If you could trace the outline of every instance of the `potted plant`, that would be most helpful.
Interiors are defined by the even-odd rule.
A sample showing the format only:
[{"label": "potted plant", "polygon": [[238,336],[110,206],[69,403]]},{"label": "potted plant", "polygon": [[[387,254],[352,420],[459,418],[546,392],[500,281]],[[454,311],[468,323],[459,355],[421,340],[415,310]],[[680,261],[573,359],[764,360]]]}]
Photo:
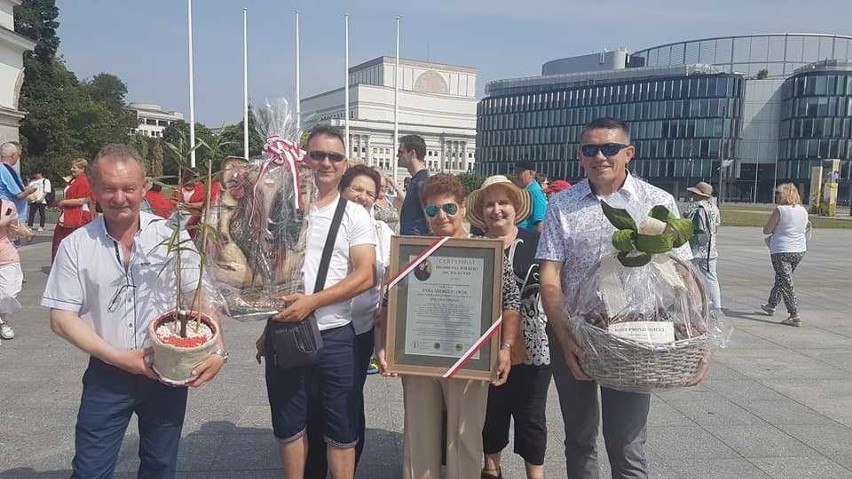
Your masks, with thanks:
[{"label": "potted plant", "polygon": [[[178,144],[166,143],[179,159],[178,185],[183,185],[186,160],[194,150],[202,147],[208,150],[206,194],[203,212],[204,220],[194,227],[200,230],[198,248],[184,232],[188,212],[186,206],[179,204],[174,215],[175,226],[173,232],[163,243],[167,250],[167,262],[163,270],[172,261],[175,283],[175,307],[159,316],[151,322],[149,334],[152,340],[153,358],[152,367],[164,382],[179,385],[185,384],[195,379],[192,371],[197,364],[217,349],[221,332],[220,327],[213,314],[221,302],[216,300],[217,293],[205,279],[204,272],[207,261],[207,250],[208,236],[213,230],[208,226],[211,196],[212,162],[223,142],[216,142],[212,147],[200,139],[195,147],[189,148],[182,134]],[[191,297],[187,297],[184,289],[194,284]],[[198,277],[188,279],[188,273],[194,269]]]}]

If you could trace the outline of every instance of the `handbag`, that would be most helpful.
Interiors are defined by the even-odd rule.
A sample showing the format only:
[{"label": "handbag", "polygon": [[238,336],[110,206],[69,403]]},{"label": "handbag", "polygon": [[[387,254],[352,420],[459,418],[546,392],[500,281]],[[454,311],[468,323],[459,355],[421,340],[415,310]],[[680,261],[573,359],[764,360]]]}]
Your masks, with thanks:
[{"label": "handbag", "polygon": [[[308,318],[299,322],[284,322],[268,319],[264,334],[265,338],[265,355],[272,365],[280,369],[290,369],[313,364],[319,351],[322,347],[323,343],[315,314],[313,312]],[[330,261],[340,224],[347,204],[347,200],[340,198],[335,211],[324,247],[314,288],[314,293],[324,289]]]}]

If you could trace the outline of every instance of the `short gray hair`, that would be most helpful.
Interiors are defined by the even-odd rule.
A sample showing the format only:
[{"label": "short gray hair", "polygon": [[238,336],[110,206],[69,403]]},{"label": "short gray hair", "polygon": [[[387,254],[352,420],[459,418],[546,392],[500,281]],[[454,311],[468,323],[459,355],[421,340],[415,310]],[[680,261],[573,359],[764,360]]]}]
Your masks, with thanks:
[{"label": "short gray hair", "polygon": [[144,178],[146,174],[144,164],[141,156],[135,148],[129,145],[116,143],[104,146],[98,153],[93,162],[91,170],[91,175],[95,181],[99,180],[99,166],[101,162],[108,161],[122,161],[133,160],[138,164]]},{"label": "short gray hair", "polygon": [[21,152],[20,147],[16,144],[12,142],[4,142],[0,147],[0,157],[4,158],[12,156]]}]

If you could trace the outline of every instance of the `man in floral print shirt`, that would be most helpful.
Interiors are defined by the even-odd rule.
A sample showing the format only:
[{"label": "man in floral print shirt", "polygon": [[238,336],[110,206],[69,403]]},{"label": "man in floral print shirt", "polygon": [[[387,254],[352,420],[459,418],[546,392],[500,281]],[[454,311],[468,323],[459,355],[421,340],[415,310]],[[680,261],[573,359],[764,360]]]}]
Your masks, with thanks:
[{"label": "man in floral print shirt", "polygon": [[[600,413],[598,407],[598,386],[580,367],[577,356],[582,352],[569,333],[562,313],[564,304],[577,300],[579,287],[592,279],[595,268],[602,254],[614,251],[610,238],[615,229],[603,214],[599,200],[604,200],[613,207],[626,209],[633,218],[644,218],[654,205],[664,205],[672,212],[678,212],[673,196],[630,175],[626,167],[635,154],[627,124],[617,119],[604,118],[591,122],[582,132],[578,158],[585,171],[587,179],[551,197],[536,257],[541,263],[541,293],[548,321],[557,340],[551,341],[551,361],[566,432],[565,448],[567,476],[574,478],[598,478],[596,440],[602,414],[604,437],[614,478],[648,478],[646,454],[644,449],[650,394],[622,392],[602,387]],[[674,255],[684,260],[691,260],[689,245],[673,250]]]}]

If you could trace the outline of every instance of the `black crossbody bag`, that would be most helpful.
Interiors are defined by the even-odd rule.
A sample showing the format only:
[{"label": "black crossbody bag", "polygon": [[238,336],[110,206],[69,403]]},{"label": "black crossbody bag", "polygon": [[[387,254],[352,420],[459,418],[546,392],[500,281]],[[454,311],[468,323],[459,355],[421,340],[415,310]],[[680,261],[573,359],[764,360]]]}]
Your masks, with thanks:
[{"label": "black crossbody bag", "polygon": [[[311,313],[304,321],[296,322],[267,321],[265,336],[265,352],[267,361],[271,361],[274,366],[281,369],[289,369],[313,364],[319,351],[322,347],[323,343],[315,314]],[[347,204],[347,200],[340,198],[335,211],[322,254],[314,289],[314,294],[324,288],[330,262],[343,214]]]}]

